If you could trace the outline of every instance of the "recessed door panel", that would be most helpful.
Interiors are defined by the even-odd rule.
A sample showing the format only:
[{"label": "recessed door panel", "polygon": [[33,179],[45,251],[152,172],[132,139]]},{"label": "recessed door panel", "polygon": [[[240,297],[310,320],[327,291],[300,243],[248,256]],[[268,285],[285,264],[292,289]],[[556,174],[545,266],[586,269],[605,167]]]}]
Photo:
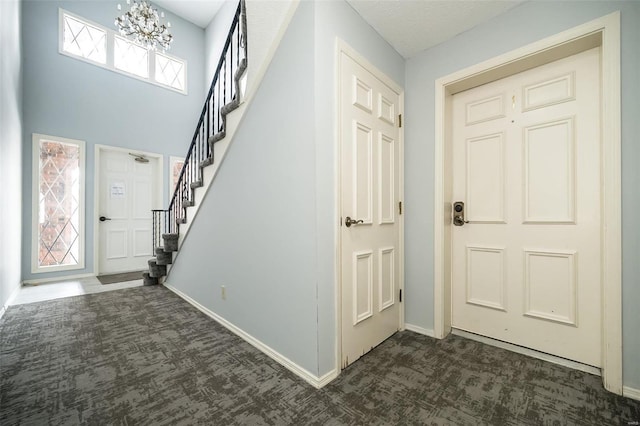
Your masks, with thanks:
[{"label": "recessed door panel", "polygon": [[467,295],[466,299],[467,303],[494,309],[502,310],[506,310],[505,303],[505,276],[504,249],[478,246],[467,246],[466,256],[467,282]]},{"label": "recessed door panel", "polygon": [[490,222],[505,223],[504,210],[505,181],[504,137],[501,133],[467,139],[466,165],[467,209],[467,220],[475,222]]},{"label": "recessed door panel", "polygon": [[525,222],[574,222],[575,198],[575,168],[573,118],[569,118],[524,128],[524,177]]}]

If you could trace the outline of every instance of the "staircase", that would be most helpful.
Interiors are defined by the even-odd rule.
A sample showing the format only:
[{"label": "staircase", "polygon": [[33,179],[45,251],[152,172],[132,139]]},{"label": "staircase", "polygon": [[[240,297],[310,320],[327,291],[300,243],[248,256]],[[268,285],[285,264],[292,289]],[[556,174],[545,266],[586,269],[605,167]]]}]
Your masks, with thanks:
[{"label": "staircase", "polygon": [[204,168],[214,165],[214,145],[225,138],[227,115],[239,107],[241,94],[240,83],[247,66],[247,33],[245,0],[240,0],[233,20],[209,91],[173,195],[167,209],[152,210],[153,226],[153,249],[156,256],[149,260],[149,272],[143,274],[144,285],[157,285],[167,274],[168,267],[173,261],[173,254],[179,250],[180,225],[187,224],[187,209],[195,207],[195,191],[204,186]]}]

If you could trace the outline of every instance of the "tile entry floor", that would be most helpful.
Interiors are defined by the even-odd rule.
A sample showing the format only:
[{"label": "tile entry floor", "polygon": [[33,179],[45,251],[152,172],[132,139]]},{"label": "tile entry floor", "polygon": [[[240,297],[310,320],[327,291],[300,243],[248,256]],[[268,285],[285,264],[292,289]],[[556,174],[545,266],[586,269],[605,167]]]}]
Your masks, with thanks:
[{"label": "tile entry floor", "polygon": [[104,285],[99,282],[97,278],[94,276],[71,280],[66,280],[36,284],[26,284],[21,287],[18,294],[10,305],[19,305],[81,295],[105,292],[142,286],[143,279]]}]

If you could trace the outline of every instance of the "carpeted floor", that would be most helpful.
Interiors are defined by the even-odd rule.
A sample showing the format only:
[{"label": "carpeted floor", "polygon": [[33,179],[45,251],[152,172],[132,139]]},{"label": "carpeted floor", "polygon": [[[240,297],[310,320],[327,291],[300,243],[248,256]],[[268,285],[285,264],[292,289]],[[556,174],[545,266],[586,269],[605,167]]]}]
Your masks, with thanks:
[{"label": "carpeted floor", "polygon": [[10,307],[0,321],[0,425],[192,425],[196,424],[287,425],[364,425],[381,424],[404,425],[630,425],[640,420],[640,402],[612,395],[602,388],[601,378],[454,336],[440,341],[409,332],[399,332],[350,367],[321,391],[315,389],[161,286],[142,287]]}]

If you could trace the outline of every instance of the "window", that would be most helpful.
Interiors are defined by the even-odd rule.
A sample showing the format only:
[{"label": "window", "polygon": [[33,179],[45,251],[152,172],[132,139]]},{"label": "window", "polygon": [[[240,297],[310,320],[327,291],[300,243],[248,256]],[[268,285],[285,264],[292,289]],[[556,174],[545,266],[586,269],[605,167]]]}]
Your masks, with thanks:
[{"label": "window", "polygon": [[184,90],[185,88],[184,80],[185,72],[184,62],[181,61],[160,53],[156,53],[155,56],[156,61],[155,66],[155,78],[157,82],[174,88],[180,90]]},{"label": "window", "polygon": [[180,157],[170,156],[170,174],[169,197],[169,203],[173,196],[179,180],[180,174],[184,165],[185,159]]},{"label": "window", "polygon": [[64,51],[77,56],[102,64],[106,64],[106,48],[107,42],[106,31],[75,18],[69,15],[64,15],[63,18],[64,25],[63,46]]},{"label": "window", "polygon": [[121,36],[115,31],[101,26],[64,10],[59,8],[60,24],[60,37],[59,50],[62,54],[79,59],[110,70],[182,93],[187,95],[186,72],[187,65],[185,60],[152,50],[147,49],[126,38]]},{"label": "window", "polygon": [[114,39],[114,66],[118,69],[141,77],[148,78],[149,76],[149,68],[148,64],[149,60],[148,50],[130,41],[123,37],[116,35]]},{"label": "window", "polygon": [[85,161],[84,142],[56,137],[33,134],[33,216],[32,273],[84,268],[84,167]]}]

